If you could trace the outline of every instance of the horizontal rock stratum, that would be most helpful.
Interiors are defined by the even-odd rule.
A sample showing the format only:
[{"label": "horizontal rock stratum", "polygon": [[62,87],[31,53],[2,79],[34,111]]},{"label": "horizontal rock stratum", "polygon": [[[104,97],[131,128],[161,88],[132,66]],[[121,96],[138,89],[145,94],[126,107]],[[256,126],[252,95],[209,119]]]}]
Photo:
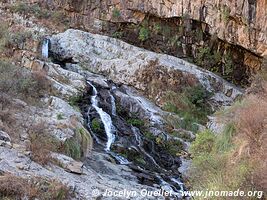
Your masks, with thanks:
[{"label": "horizontal rock stratum", "polygon": [[[267,2],[264,0],[236,0],[232,1],[228,0],[208,0],[204,1],[196,0],[150,0],[146,1],[134,0],[113,0],[107,1],[103,0],[97,1],[81,1],[57,0],[52,2],[47,0],[40,2],[51,7],[64,9],[71,18],[73,24],[77,26],[82,27],[86,30],[90,30],[91,27],[95,25],[95,19],[118,22],[131,22],[138,23],[144,19],[145,15],[154,15],[162,18],[185,17],[203,22],[209,27],[209,31],[212,35],[216,35],[221,39],[234,44],[239,45],[259,55],[263,54],[267,54],[266,50],[267,44]],[[120,17],[117,18],[113,16],[115,10],[119,11]]]}]

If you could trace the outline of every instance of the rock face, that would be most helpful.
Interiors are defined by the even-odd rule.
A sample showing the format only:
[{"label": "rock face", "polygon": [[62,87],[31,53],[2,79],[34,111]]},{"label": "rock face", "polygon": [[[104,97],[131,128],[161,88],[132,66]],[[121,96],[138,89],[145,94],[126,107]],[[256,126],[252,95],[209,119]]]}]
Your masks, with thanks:
[{"label": "rock face", "polygon": [[137,0],[125,1],[119,1],[115,0],[107,1],[79,1],[59,0],[53,2],[47,0],[42,2],[42,3],[55,8],[61,8],[68,12],[71,17],[73,24],[82,28],[89,30],[94,26],[96,27],[101,26],[101,20],[119,22],[117,21],[138,23],[143,20],[146,14],[158,16],[162,18],[185,17],[203,22],[208,26],[210,34],[216,35],[221,39],[233,44],[239,45],[259,55],[262,54],[266,54],[267,40],[266,32],[267,30],[267,17],[266,13],[267,9],[267,4],[265,0],[237,0],[233,1],[227,0],[220,1],[208,0],[204,2],[199,0],[194,1],[188,0],[157,0],[141,1]]},{"label": "rock face", "polygon": [[116,82],[134,86],[134,87],[143,91],[152,99],[160,104],[161,96],[167,91],[171,91],[178,92],[184,87],[200,84],[209,91],[213,93],[212,101],[214,106],[222,105],[226,105],[230,103],[243,92],[241,91],[218,76],[206,70],[201,69],[196,66],[185,61],[172,56],[154,53],[140,48],[135,47],[119,40],[105,36],[98,35],[70,29],[65,32],[51,37],[51,51],[56,57],[62,61],[67,60],[82,63],[84,68],[107,76],[112,80]]}]

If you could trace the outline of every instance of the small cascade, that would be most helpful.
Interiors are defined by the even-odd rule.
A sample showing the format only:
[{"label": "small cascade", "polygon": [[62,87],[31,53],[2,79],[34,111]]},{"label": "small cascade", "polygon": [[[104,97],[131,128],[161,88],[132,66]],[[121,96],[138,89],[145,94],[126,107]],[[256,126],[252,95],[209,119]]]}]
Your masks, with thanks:
[{"label": "small cascade", "polygon": [[93,88],[93,94],[91,98],[91,103],[93,108],[96,110],[100,117],[102,122],[104,125],[105,131],[107,135],[107,141],[105,150],[108,151],[110,151],[110,148],[115,139],[115,134],[114,136],[115,128],[112,123],[112,120],[109,114],[106,113],[102,108],[98,107],[97,95],[97,91],[95,87],[88,81],[87,83]]},{"label": "small cascade", "polygon": [[110,93],[111,103],[111,114],[114,116],[116,116],[116,105],[114,96]]},{"label": "small cascade", "polygon": [[184,191],[180,189],[180,187],[179,185],[179,189],[178,189],[172,185],[168,183],[164,180],[163,179],[162,177],[158,176],[157,178],[159,179],[161,188],[166,191],[171,192],[171,193],[179,198],[183,197],[182,196],[182,191]]},{"label": "small cascade", "polygon": [[49,55],[49,39],[45,38],[43,41],[42,46],[42,57],[45,59],[47,59]]},{"label": "small cascade", "polygon": [[139,129],[136,129],[138,128],[131,126],[133,127],[131,127],[134,133],[136,141],[138,142],[138,146],[141,152],[150,159],[155,166],[159,169],[162,169],[164,171],[166,170],[164,169],[163,169],[159,166],[153,157],[148,153],[147,153],[143,147],[143,143],[141,138]]},{"label": "small cascade", "polygon": [[111,154],[119,163],[119,164],[123,165],[127,165],[131,163],[124,157],[120,155],[113,152],[110,152],[110,156]]}]

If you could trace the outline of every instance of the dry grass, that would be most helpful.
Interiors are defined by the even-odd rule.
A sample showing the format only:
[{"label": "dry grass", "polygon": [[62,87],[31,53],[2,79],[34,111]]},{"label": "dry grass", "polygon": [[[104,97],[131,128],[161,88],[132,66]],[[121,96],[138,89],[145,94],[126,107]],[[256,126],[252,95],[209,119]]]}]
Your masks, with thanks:
[{"label": "dry grass", "polygon": [[[191,171],[191,184],[194,189],[205,189],[234,190],[239,188],[245,191],[254,190],[267,192],[267,106],[267,83],[264,79],[260,81],[261,88],[251,88],[240,103],[237,103],[229,109],[221,113],[224,122],[228,123],[228,127],[233,127],[218,135],[208,132],[199,134],[200,135],[192,145],[191,150],[193,157],[193,167]],[[208,144],[206,143],[213,144],[211,148],[207,148],[210,150],[201,150],[202,147]],[[212,137],[212,143],[208,140]]]},{"label": "dry grass", "polygon": [[50,200],[54,199],[61,200],[65,200],[70,199],[71,195],[69,188],[61,183],[57,181],[53,180],[48,180],[41,178],[34,178],[28,179],[9,174],[5,174],[2,176],[0,176],[0,199],[24,199],[24,198],[32,200],[37,198],[41,200]]},{"label": "dry grass", "polygon": [[237,129],[237,135],[235,138],[235,142],[239,147],[233,155],[232,161],[237,162],[244,158],[248,160],[254,169],[252,173],[250,178],[250,182],[258,188],[267,191],[267,133],[267,84],[266,82],[262,84],[263,88],[260,93],[255,94],[251,94],[246,97],[244,106],[240,107],[235,114],[235,122]]},{"label": "dry grass", "polygon": [[31,152],[31,159],[38,163],[42,165],[46,165],[49,163],[53,162],[53,159],[50,153],[51,152],[57,152],[60,147],[60,142],[55,139],[57,138],[52,137],[48,132],[45,122],[41,122],[31,126],[28,132],[30,137],[30,146],[28,147]]}]

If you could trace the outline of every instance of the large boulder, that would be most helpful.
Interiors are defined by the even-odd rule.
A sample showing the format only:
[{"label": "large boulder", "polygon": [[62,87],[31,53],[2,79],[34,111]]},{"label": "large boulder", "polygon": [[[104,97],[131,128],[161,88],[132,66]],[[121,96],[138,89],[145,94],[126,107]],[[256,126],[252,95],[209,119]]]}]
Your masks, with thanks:
[{"label": "large boulder", "polygon": [[181,91],[184,87],[200,84],[209,91],[213,93],[212,102],[215,106],[222,105],[227,105],[232,103],[238,96],[242,94],[242,91],[213,73],[200,68],[181,59],[168,55],[151,52],[131,45],[114,38],[89,33],[77,30],[70,29],[62,33],[58,34],[51,37],[51,51],[56,58],[64,62],[68,62],[71,60],[76,63],[81,63],[84,69],[102,74],[116,82],[134,86],[136,88],[145,92],[150,97],[159,102],[161,96],[167,91]]}]

